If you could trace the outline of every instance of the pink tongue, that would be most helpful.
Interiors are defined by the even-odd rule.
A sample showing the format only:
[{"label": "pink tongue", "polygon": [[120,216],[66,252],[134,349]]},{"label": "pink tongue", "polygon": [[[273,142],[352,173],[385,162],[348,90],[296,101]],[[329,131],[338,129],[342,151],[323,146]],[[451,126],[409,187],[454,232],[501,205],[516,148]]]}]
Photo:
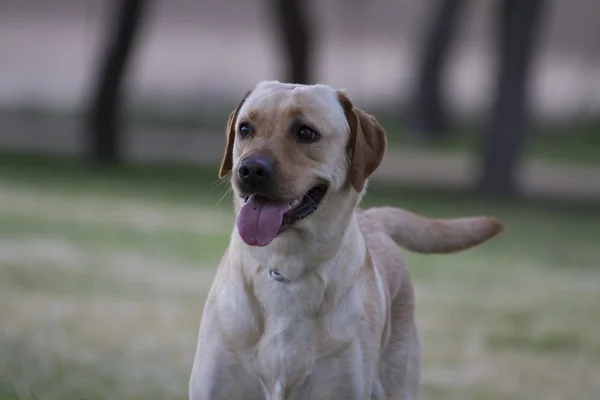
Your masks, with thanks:
[{"label": "pink tongue", "polygon": [[288,202],[278,202],[252,196],[242,207],[239,212],[237,218],[237,226],[241,237],[245,243],[251,246],[266,246],[275,238],[281,226],[284,212],[288,209]]}]

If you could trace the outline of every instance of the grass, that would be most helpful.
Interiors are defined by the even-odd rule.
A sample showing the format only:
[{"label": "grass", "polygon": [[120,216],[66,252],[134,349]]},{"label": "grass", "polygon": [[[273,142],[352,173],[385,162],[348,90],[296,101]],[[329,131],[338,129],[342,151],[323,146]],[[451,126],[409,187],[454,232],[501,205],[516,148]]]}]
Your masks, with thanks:
[{"label": "grass", "polygon": [[[600,119],[596,118],[581,119],[560,121],[545,121],[533,126],[532,131],[527,138],[526,144],[523,150],[523,156],[547,161],[578,165],[598,165],[599,159],[597,155],[600,150]],[[483,126],[481,121],[473,121],[457,126],[448,134],[434,140],[420,140],[405,134],[406,129],[397,117],[385,112],[375,114],[388,133],[391,145],[396,147],[409,148],[420,148],[425,150],[445,153],[478,154],[481,150],[481,133]]]},{"label": "grass", "polygon": [[[69,158],[0,156],[0,399],[90,399],[185,399],[202,305],[219,258],[226,246],[233,219],[225,192],[224,185],[216,186],[216,171],[183,166],[147,165],[96,168]],[[494,201],[471,198],[467,194],[372,185],[364,205],[390,204],[438,217],[485,213],[499,216],[507,223],[508,232],[479,248],[455,255],[439,256],[405,255],[417,290],[417,313],[424,348],[422,399],[596,399],[600,397],[600,264],[597,253],[600,205],[591,203],[558,203],[546,201]]]},{"label": "grass", "polygon": [[[597,155],[600,151],[600,117],[593,115],[586,115],[560,121],[543,121],[533,126],[524,150],[524,155],[539,159],[577,165],[598,165],[600,159]],[[158,101],[148,101],[127,110],[124,117],[127,124],[140,128],[163,129],[167,131],[180,131],[197,132],[201,127],[205,133],[212,131],[221,133],[234,104],[225,105],[220,102],[210,105],[204,104],[199,108],[195,102],[182,102],[175,105],[166,105]],[[406,126],[398,115],[387,110],[372,109],[367,111],[376,116],[386,130],[391,145],[404,148],[416,148],[445,153],[479,153],[482,121],[459,121],[450,134],[435,140],[416,140],[406,133]],[[60,121],[76,120],[82,116],[81,110],[52,109],[42,105],[26,104],[0,110],[0,119],[4,116],[43,121],[50,124]]]}]

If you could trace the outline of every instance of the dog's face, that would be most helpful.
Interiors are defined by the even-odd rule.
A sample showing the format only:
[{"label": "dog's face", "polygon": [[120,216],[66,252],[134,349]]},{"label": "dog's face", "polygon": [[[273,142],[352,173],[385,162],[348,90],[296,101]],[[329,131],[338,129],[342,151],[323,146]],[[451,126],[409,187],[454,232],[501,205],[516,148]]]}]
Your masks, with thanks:
[{"label": "dog's face", "polygon": [[238,229],[243,240],[249,245],[266,246],[277,236],[292,228],[301,227],[301,221],[307,218],[316,218],[315,213],[341,194],[362,191],[367,178],[378,166],[384,153],[386,144],[385,133],[373,117],[354,107],[344,94],[323,85],[295,85],[276,82],[262,82],[249,92],[230,116],[227,131],[227,145],[220,172],[221,178],[230,172],[235,195],[239,200]]}]

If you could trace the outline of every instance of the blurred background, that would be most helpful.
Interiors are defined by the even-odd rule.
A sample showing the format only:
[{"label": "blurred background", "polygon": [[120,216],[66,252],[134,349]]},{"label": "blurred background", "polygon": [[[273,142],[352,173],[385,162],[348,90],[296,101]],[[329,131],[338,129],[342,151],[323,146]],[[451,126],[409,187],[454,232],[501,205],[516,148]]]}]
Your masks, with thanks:
[{"label": "blurred background", "polygon": [[550,1],[544,0],[397,0],[0,0],[0,399],[185,399],[204,299],[232,229],[233,217],[226,183],[217,179],[227,117],[246,91],[261,79],[327,84],[347,91],[356,105],[376,116],[387,130],[390,145],[383,163],[373,177],[365,205],[396,205],[436,218],[489,213],[504,219],[508,230],[492,242],[468,252],[445,256],[406,255],[417,293],[417,317],[424,345],[422,399],[600,399],[600,263],[598,255],[600,212],[600,4],[593,0]]}]

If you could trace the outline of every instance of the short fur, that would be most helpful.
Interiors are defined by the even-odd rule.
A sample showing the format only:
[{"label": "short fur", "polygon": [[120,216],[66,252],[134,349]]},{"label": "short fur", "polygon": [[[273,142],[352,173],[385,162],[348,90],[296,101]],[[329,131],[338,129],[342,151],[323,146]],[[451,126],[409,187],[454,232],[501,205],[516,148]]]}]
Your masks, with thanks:
[{"label": "short fur", "polygon": [[[228,121],[227,144],[219,176],[236,170],[242,158],[249,155],[267,155],[276,162],[277,179],[270,193],[275,198],[291,201],[300,197],[319,182],[327,182],[329,189],[317,210],[307,218],[297,222],[264,247],[252,247],[244,243],[235,227],[229,246],[222,259],[204,308],[190,385],[190,399],[195,400],[315,400],[416,399],[420,380],[420,346],[414,318],[414,297],[412,285],[398,245],[420,253],[449,253],[478,245],[504,229],[498,219],[486,217],[433,220],[395,208],[374,208],[363,211],[357,207],[364,193],[368,176],[377,168],[384,154],[386,145],[385,133],[374,117],[355,107],[344,94],[324,85],[306,86],[269,81],[260,83],[246,95]],[[290,125],[299,119],[321,133],[320,141],[310,144],[298,143],[290,133]],[[240,121],[250,121],[255,129],[253,137],[240,139],[236,135]],[[232,174],[235,212],[242,204],[236,182],[236,174]],[[275,268],[288,282],[277,282],[268,273]]]}]

